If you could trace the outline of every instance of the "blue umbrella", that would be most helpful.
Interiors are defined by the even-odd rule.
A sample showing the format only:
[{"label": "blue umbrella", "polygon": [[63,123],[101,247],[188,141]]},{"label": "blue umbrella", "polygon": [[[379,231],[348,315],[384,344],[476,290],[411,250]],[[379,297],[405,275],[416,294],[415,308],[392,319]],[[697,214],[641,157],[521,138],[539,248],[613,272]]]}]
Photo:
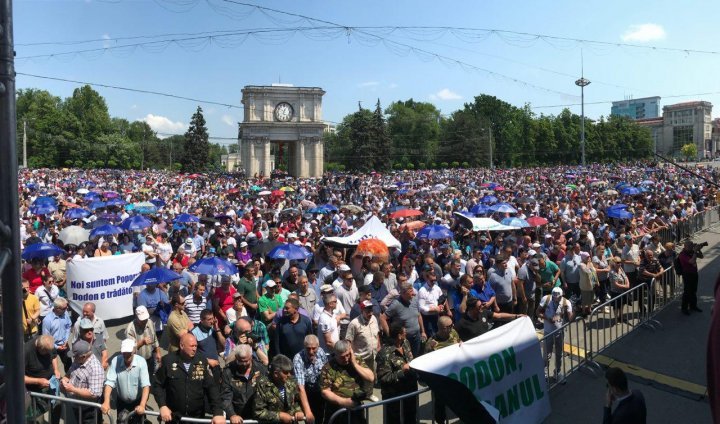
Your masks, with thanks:
[{"label": "blue umbrella", "polygon": [[628,205],[619,203],[620,204],[615,204],[609,207],[608,209],[627,209]]},{"label": "blue umbrella", "polygon": [[478,204],[471,208],[469,212],[475,215],[483,215],[487,214],[490,209],[489,207],[483,204]]},{"label": "blue umbrella", "polygon": [[91,215],[91,212],[87,211],[86,209],[78,208],[73,208],[66,210],[64,214],[65,218],[70,219],[81,219],[87,217]]},{"label": "blue umbrella", "polygon": [[223,259],[216,257],[207,257],[199,260],[189,267],[188,270],[199,274],[214,275],[233,275],[238,273],[237,267],[231,263]]},{"label": "blue umbrella", "polygon": [[615,187],[615,189],[619,190],[624,187],[629,185],[628,184],[627,182],[619,182]]},{"label": "blue umbrella", "polygon": [[39,196],[33,202],[31,206],[47,205],[50,204],[55,206],[57,205],[57,201],[53,198],[48,196]]},{"label": "blue umbrella", "polygon": [[138,215],[125,219],[120,225],[121,228],[126,231],[132,231],[141,230],[152,226],[152,221],[140,215]]},{"label": "blue umbrella", "polygon": [[312,208],[307,211],[308,213],[315,214],[328,214],[329,212],[328,210],[323,207],[315,207],[317,208]]},{"label": "blue umbrella", "polygon": [[432,240],[452,238],[454,235],[452,231],[447,227],[443,225],[429,225],[424,227],[416,233],[416,238],[422,240]]},{"label": "blue umbrella", "polygon": [[399,210],[403,210],[408,208],[407,207],[397,205],[399,206],[395,206],[388,208],[387,209],[387,213],[391,213],[395,212]]},{"label": "blue umbrella", "polygon": [[40,205],[31,206],[30,211],[35,215],[43,215],[51,213],[57,211],[57,206],[53,204],[38,204]]},{"label": "blue umbrella", "polygon": [[98,216],[99,220],[100,219],[108,221],[111,223],[117,222],[122,220],[120,216],[116,214],[112,213],[103,213]]},{"label": "blue umbrella", "polygon": [[33,183],[27,183],[26,186],[28,188],[32,190],[38,189],[37,188],[37,184]]},{"label": "blue umbrella", "polygon": [[396,192],[400,195],[404,195],[408,193],[410,191],[406,189],[401,189]]},{"label": "blue umbrella", "polygon": [[166,205],[166,202],[164,200],[158,198],[150,200],[150,204],[151,203],[157,207],[158,209],[161,208]]},{"label": "blue umbrella", "polygon": [[498,202],[498,198],[495,196],[491,195],[487,195],[480,199],[480,200],[482,203],[491,204]]},{"label": "blue umbrella", "polygon": [[504,225],[522,228],[530,227],[530,224],[525,220],[520,218],[514,217],[509,217],[502,220],[501,223]]},{"label": "blue umbrella", "polygon": [[301,260],[306,259],[309,255],[309,253],[304,247],[285,243],[287,244],[282,244],[275,247],[266,255],[273,259]]},{"label": "blue umbrella", "polygon": [[622,219],[631,219],[633,216],[633,214],[624,209],[607,209],[606,212],[607,216],[611,218]]},{"label": "blue umbrella", "polygon": [[119,198],[119,194],[117,192],[111,191],[107,191],[103,193],[103,198],[104,196],[107,199]]},{"label": "blue umbrella", "polygon": [[97,227],[93,229],[90,233],[91,238],[98,236],[106,236],[110,235],[119,234],[123,232],[123,230],[113,225],[106,224]]},{"label": "blue umbrella", "polygon": [[324,204],[326,205],[322,205],[321,207],[328,210],[328,211],[332,211],[337,212],[338,210],[339,209],[335,206],[331,204]]},{"label": "blue umbrella", "polygon": [[100,195],[98,193],[94,192],[89,192],[82,198],[86,201],[91,201],[100,199]]},{"label": "blue umbrella", "polygon": [[132,283],[131,286],[139,286],[151,284],[156,284],[170,282],[182,278],[182,276],[164,267],[155,267],[148,271],[140,274],[139,274]]},{"label": "blue umbrella", "polygon": [[99,201],[92,201],[94,202],[90,203],[89,208],[92,210],[96,210],[101,208],[105,208],[107,205],[105,202],[101,201],[97,200]]},{"label": "blue umbrella", "polygon": [[25,248],[21,255],[22,259],[27,260],[38,258],[44,259],[52,256],[56,256],[65,253],[65,251],[54,244],[46,243],[35,243],[30,245]]},{"label": "blue umbrella", "polygon": [[635,187],[629,186],[627,186],[620,189],[620,193],[624,195],[636,195],[641,193],[641,190]]},{"label": "blue umbrella", "polygon": [[158,208],[153,203],[147,202],[139,202],[141,203],[136,203],[132,204],[132,207],[135,212],[141,214],[152,214],[156,213]]},{"label": "blue umbrella", "polygon": [[508,213],[517,213],[517,210],[509,204],[504,202],[502,203],[498,203],[494,205],[490,206],[490,208],[489,209],[495,212]]},{"label": "blue umbrella", "polygon": [[109,200],[106,203],[107,206],[123,206],[127,203],[125,201],[119,198],[113,198]]},{"label": "blue umbrella", "polygon": [[180,213],[182,214],[177,215],[173,221],[173,222],[178,223],[196,223],[200,222],[200,220],[197,216],[185,213]]}]

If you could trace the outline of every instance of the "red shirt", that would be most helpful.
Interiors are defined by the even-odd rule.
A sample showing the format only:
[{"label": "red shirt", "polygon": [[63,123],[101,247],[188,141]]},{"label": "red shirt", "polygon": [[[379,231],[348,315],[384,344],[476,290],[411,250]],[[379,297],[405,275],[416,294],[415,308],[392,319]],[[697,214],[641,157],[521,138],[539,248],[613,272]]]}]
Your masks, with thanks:
[{"label": "red shirt", "polygon": [[220,287],[216,289],[213,296],[213,300],[216,301],[220,309],[225,312],[226,311],[233,306],[234,301],[233,298],[233,294],[237,291],[231,284],[227,293]]},{"label": "red shirt", "polygon": [[34,268],[31,268],[22,274],[22,278],[29,280],[29,291],[34,294],[37,288],[43,285],[43,277],[46,278],[50,277],[50,271],[44,266],[39,272],[36,272]]}]

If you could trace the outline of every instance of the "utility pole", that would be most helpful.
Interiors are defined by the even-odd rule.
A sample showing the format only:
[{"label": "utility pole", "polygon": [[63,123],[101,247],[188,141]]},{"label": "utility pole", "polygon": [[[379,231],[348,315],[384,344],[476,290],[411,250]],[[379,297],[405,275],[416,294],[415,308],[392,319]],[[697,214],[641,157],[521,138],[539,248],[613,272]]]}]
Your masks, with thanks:
[{"label": "utility pole", "polygon": [[581,78],[575,81],[575,84],[581,88],[581,163],[583,167],[586,165],[585,146],[585,127],[584,104],[584,87],[590,84],[591,82],[584,78],[584,67],[582,55],[582,50],[581,52]]},{"label": "utility pole", "polygon": [[28,167],[27,162],[27,123],[26,119],[23,119],[23,168],[27,168]]},{"label": "utility pole", "polygon": [[20,282],[20,254],[18,180],[17,138],[15,70],[14,65],[14,45],[12,0],[0,0],[0,153],[0,196],[3,200],[0,204],[0,282],[2,314],[3,362],[5,366],[3,370],[3,389],[0,398],[6,406],[6,422],[21,424],[25,423],[25,412],[21,405],[25,403],[23,337],[23,330],[21,321],[23,300]]}]

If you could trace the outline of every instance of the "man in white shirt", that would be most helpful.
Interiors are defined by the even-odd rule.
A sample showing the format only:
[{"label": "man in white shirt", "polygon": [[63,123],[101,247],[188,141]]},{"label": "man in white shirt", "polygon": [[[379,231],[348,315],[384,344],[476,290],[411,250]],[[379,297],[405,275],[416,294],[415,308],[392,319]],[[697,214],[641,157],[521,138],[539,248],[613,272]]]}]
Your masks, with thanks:
[{"label": "man in white shirt", "polygon": [[338,303],[337,298],[334,294],[329,294],[324,297],[325,306],[318,319],[317,335],[320,342],[320,346],[323,350],[328,351],[333,348],[334,344],[339,340],[339,327],[337,318],[333,315],[333,311]]},{"label": "man in white shirt", "polygon": [[341,274],[341,276],[343,283],[334,290],[339,302],[343,307],[345,311],[350,311],[357,301],[359,294],[351,271],[346,271]]},{"label": "man in white shirt", "polygon": [[444,297],[442,291],[436,282],[437,278],[434,269],[430,268],[424,274],[425,282],[418,292],[418,308],[422,317],[423,322],[423,326],[428,337],[432,337],[437,331],[437,327],[439,314],[445,312],[446,299],[440,299]]}]

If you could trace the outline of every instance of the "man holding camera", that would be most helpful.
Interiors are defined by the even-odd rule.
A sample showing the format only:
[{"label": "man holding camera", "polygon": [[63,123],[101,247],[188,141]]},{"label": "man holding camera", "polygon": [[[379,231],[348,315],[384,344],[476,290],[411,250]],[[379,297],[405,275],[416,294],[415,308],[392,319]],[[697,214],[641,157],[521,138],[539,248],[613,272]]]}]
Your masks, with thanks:
[{"label": "man holding camera", "polygon": [[681,266],[684,288],[681,305],[682,314],[689,315],[691,310],[698,312],[703,312],[697,305],[697,290],[699,275],[697,265],[697,259],[703,257],[700,249],[703,245],[697,245],[689,240],[684,243],[684,247],[679,255],[678,259]]}]

